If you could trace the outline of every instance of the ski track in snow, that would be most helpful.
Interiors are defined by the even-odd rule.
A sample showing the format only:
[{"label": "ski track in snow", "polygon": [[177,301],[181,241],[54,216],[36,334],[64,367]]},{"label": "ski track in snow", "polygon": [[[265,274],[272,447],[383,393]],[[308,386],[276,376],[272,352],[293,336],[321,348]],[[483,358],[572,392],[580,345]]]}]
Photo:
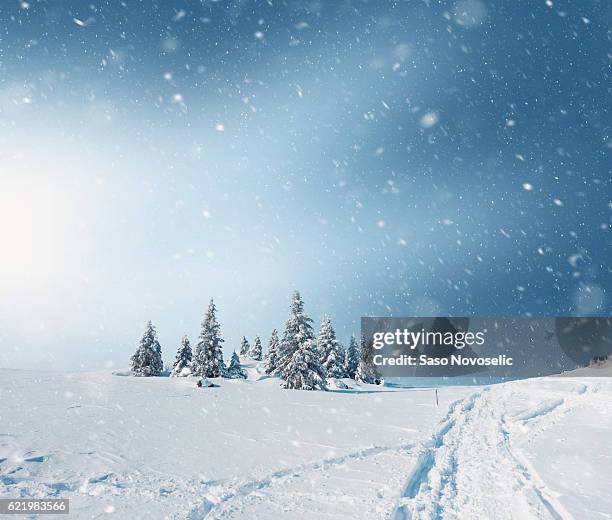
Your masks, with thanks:
[{"label": "ski track in snow", "polygon": [[[524,399],[520,388],[512,383],[485,388],[451,404],[447,413],[429,439],[421,443],[415,463],[404,484],[400,499],[394,510],[381,516],[394,520],[458,520],[466,518],[523,520],[529,518],[547,520],[573,520],[572,516],[557,500],[554,492],[548,488],[529,461],[510,439],[515,436],[526,436],[532,438],[545,430],[548,420],[569,412],[576,402],[588,389],[586,384],[568,381],[567,395],[561,398],[544,398],[534,405],[518,411],[510,411],[505,408],[513,398]],[[256,499],[267,500],[264,491],[283,487],[289,480],[306,478],[306,473],[318,470],[324,472],[338,466],[390,452],[414,453],[417,446],[413,443],[396,446],[367,448],[353,453],[280,470],[263,477],[238,481],[234,479],[216,483],[203,494],[204,498],[188,511],[187,520],[231,518],[244,515]],[[546,390],[540,390],[541,396],[546,397]]]},{"label": "ski track in snow", "polygon": [[587,386],[581,383],[572,383],[565,397],[558,399],[545,399],[536,405],[514,414],[508,414],[505,407],[520,390],[513,383],[486,388],[452,404],[446,416],[430,439],[423,444],[414,467],[409,475],[396,508],[391,516],[393,520],[501,519],[520,520],[529,518],[540,519],[569,520],[573,518],[555,498],[555,493],[548,488],[524,455],[511,441],[514,433],[527,435],[532,438],[546,428],[546,421],[556,414],[567,413],[577,399],[587,391]]},{"label": "ski track in snow", "polygon": [[415,443],[407,443],[394,446],[375,446],[367,448],[341,456],[329,458],[276,471],[264,477],[237,482],[226,481],[220,482],[215,482],[213,487],[221,489],[210,489],[206,497],[189,511],[186,517],[187,520],[198,520],[214,518],[224,518],[228,513],[231,517],[231,509],[237,501],[251,496],[273,486],[286,483],[289,479],[304,478],[304,473],[320,470],[324,472],[336,466],[340,466],[355,460],[361,460],[390,452],[410,452],[414,447]]}]

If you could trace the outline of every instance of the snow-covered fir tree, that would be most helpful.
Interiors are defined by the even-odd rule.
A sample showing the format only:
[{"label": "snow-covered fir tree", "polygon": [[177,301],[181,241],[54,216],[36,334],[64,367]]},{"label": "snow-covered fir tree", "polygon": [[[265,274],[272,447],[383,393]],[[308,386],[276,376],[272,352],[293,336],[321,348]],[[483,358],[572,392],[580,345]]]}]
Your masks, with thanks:
[{"label": "snow-covered fir tree", "polygon": [[261,341],[259,337],[260,336],[256,336],[254,340],[253,345],[249,353],[250,356],[253,360],[260,361],[262,360],[262,355],[263,353]]},{"label": "snow-covered fir tree", "polygon": [[198,342],[193,353],[193,359],[191,369],[194,374],[203,377],[223,377],[225,369],[221,344],[224,340],[220,336],[220,326],[216,318],[216,307],[212,298],[205,316]]},{"label": "snow-covered fir tree", "polygon": [[229,365],[226,370],[226,377],[233,379],[246,379],[246,374],[241,366],[240,361],[238,354],[234,351],[232,354]]},{"label": "snow-covered fir tree", "polygon": [[276,328],[272,332],[264,358],[264,368],[266,373],[271,375],[275,372],[277,364],[279,341],[278,334]]},{"label": "snow-covered fir tree", "polygon": [[326,386],[326,382],[325,371],[320,362],[318,350],[314,340],[309,339],[301,343],[291,357],[284,370],[284,379],[283,388],[291,389],[312,390],[324,390]]},{"label": "snow-covered fir tree", "polygon": [[349,345],[345,352],[344,365],[344,370],[347,377],[354,379],[360,359],[359,354],[359,348],[355,336],[351,334]]},{"label": "snow-covered fir tree", "polygon": [[317,341],[317,348],[319,353],[321,364],[325,371],[328,378],[340,378],[344,377],[344,351],[337,341],[335,332],[329,317],[324,316],[321,325],[319,335]]},{"label": "snow-covered fir tree", "polygon": [[157,338],[156,330],[151,321],[149,321],[139,346],[137,350],[131,358],[131,369],[134,374],[138,376],[159,376],[163,369],[163,364],[160,344]]},{"label": "snow-covered fir tree", "polygon": [[184,369],[190,366],[192,359],[192,352],[189,340],[185,335],[181,341],[172,369],[171,376],[179,376]]},{"label": "snow-covered fir tree", "polygon": [[361,341],[361,353],[359,362],[355,376],[355,380],[366,383],[373,383],[378,377],[377,372],[372,360],[373,356],[373,347],[371,342],[367,342],[364,336],[362,334]]},{"label": "snow-covered fir tree", "polygon": [[[286,323],[282,339],[279,345],[278,350],[277,364],[275,373],[281,377],[285,378],[287,366],[292,359],[294,353],[308,342],[314,340],[314,333],[311,325],[312,321],[304,312],[304,304],[299,292],[296,290],[293,294],[290,312],[290,316]],[[313,342],[312,349],[316,348]]]},{"label": "snow-covered fir tree", "polygon": [[243,335],[241,342],[240,351],[240,355],[242,356],[246,356],[249,354],[250,350],[250,346],[247,339]]}]

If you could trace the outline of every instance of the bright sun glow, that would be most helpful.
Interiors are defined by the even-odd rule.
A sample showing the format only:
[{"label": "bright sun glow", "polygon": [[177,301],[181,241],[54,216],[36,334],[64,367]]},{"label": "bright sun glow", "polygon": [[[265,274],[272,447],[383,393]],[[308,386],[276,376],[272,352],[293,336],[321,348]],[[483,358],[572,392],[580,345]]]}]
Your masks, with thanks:
[{"label": "bright sun glow", "polygon": [[0,194],[0,231],[1,243],[0,266],[0,287],[5,288],[32,288],[44,283],[60,265],[65,249],[65,237],[68,226],[66,197],[49,183],[32,182],[28,175],[2,174]]}]

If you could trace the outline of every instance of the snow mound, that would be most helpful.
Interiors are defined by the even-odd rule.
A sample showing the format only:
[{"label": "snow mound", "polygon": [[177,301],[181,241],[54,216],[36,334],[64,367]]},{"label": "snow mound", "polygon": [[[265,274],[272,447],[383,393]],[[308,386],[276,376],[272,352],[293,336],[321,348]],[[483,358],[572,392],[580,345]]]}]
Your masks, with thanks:
[{"label": "snow mound", "polygon": [[270,378],[270,376],[266,374],[263,361],[257,361],[247,356],[241,356],[240,360],[242,368],[247,375],[247,380],[254,381],[258,381]]},{"label": "snow mound", "polygon": [[352,381],[353,384],[355,382],[351,380],[345,380],[337,378],[332,378],[327,380],[327,388],[330,389],[339,389],[344,390],[353,389],[353,387],[348,385],[346,381]]},{"label": "snow mound", "polygon": [[612,377],[612,357],[604,361],[596,362],[586,367],[576,369],[572,371],[564,372],[561,376],[574,377]]},{"label": "snow mound", "polygon": [[112,375],[121,377],[125,377],[132,376],[134,375],[132,371],[128,370],[121,370],[117,371],[113,371],[112,374]]}]

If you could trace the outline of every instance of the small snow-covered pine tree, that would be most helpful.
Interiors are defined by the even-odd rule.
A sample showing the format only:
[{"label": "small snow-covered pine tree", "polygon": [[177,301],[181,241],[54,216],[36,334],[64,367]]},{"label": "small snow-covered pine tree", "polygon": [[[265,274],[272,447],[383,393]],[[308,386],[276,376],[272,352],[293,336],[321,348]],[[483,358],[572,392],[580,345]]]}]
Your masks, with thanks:
[{"label": "small snow-covered pine tree", "polygon": [[139,346],[137,350],[131,358],[131,369],[134,374],[138,376],[159,376],[163,369],[163,362],[161,354],[161,347],[157,337],[156,331],[151,321],[149,321]]},{"label": "small snow-covered pine tree", "polygon": [[189,340],[185,335],[181,341],[172,369],[171,376],[179,376],[184,369],[190,366],[192,359],[192,352]]},{"label": "small snow-covered pine tree", "polygon": [[378,375],[372,360],[373,356],[373,349],[372,342],[368,343],[362,334],[361,341],[361,351],[360,360],[356,371],[355,380],[366,383],[373,383],[378,377]]},{"label": "small snow-covered pine tree", "polygon": [[212,298],[205,316],[198,342],[193,353],[192,370],[193,374],[203,377],[223,377],[225,369],[221,344],[224,340],[220,336],[220,326],[216,318],[216,307]]},{"label": "small snow-covered pine tree", "polygon": [[246,374],[241,367],[240,360],[236,352],[234,351],[230,360],[230,363],[226,371],[226,377],[233,379],[246,379]]},{"label": "small snow-covered pine tree", "polygon": [[264,358],[264,368],[266,373],[270,375],[274,373],[276,369],[277,362],[279,341],[278,334],[275,328],[272,332]]},{"label": "small snow-covered pine tree", "polygon": [[243,335],[241,342],[240,351],[240,355],[243,356],[247,356],[250,350],[250,346],[247,339]]},{"label": "small snow-covered pine tree", "polygon": [[262,345],[259,336],[256,336],[254,340],[253,345],[250,350],[249,354],[252,359],[257,361],[261,361],[263,352],[262,351]]},{"label": "small snow-covered pine tree", "polygon": [[[289,319],[287,320],[283,336],[278,348],[278,355],[275,373],[285,379],[286,370],[287,366],[292,359],[295,352],[306,344],[306,342],[314,340],[314,333],[311,325],[312,321],[304,312],[304,304],[299,292],[296,290],[293,294]],[[315,348],[313,343],[312,348]]]},{"label": "small snow-covered pine tree", "polygon": [[285,379],[283,384],[283,388],[291,389],[312,390],[320,389],[325,391],[326,383],[325,371],[321,365],[319,358],[319,354],[314,340],[307,340],[300,344],[285,367]]},{"label": "small snow-covered pine tree", "polygon": [[351,335],[349,345],[345,352],[344,366],[344,370],[347,377],[354,379],[356,373],[360,358],[359,357],[359,349],[354,335]]},{"label": "small snow-covered pine tree", "polygon": [[321,364],[326,372],[327,378],[340,378],[344,377],[344,353],[342,348],[338,343],[330,318],[325,316],[322,321],[317,343],[317,348],[319,353]]}]

